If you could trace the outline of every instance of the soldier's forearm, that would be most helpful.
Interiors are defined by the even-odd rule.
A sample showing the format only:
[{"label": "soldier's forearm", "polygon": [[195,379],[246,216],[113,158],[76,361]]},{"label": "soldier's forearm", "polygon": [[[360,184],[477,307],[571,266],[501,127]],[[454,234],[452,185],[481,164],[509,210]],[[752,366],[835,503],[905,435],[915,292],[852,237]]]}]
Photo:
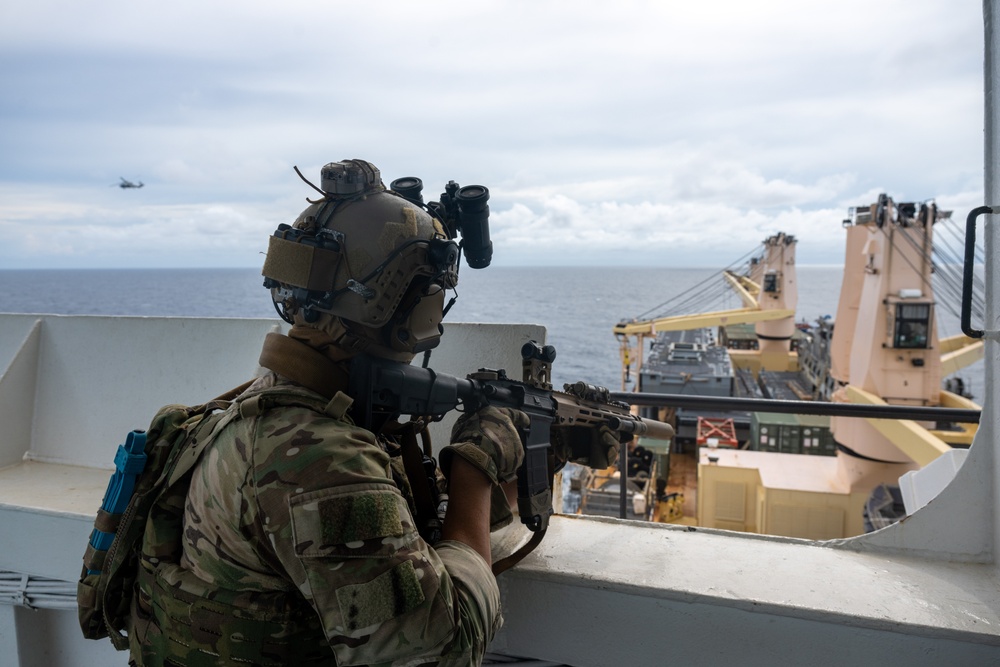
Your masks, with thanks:
[{"label": "soldier's forearm", "polygon": [[442,531],[443,539],[461,542],[469,546],[482,556],[487,564],[491,564],[489,529],[489,521],[491,490],[491,482],[484,474],[460,457],[455,457],[451,468],[449,482],[449,503]]}]

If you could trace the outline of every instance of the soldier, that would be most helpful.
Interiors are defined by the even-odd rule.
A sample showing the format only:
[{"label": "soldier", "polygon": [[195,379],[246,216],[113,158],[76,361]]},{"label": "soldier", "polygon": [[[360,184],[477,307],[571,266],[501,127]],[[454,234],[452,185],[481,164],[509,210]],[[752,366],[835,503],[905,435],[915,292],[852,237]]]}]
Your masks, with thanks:
[{"label": "soldier", "polygon": [[[350,358],[362,353],[405,362],[440,342],[445,290],[456,285],[459,250],[433,215],[384,187],[376,167],[359,159],[328,164],[323,171],[323,198],[306,208],[292,226],[282,225],[271,239],[263,273],[279,314],[292,324],[288,335],[268,335],[259,362],[267,371],[232,403],[240,418],[225,422],[193,471],[184,509],[182,552],[174,565],[156,558],[143,559],[131,626],[132,660],[139,665],[355,665],[477,665],[501,622],[499,592],[491,570],[489,541],[491,494],[514,477],[523,455],[517,429],[528,426],[523,412],[490,408],[460,417],[450,443],[440,454],[450,497],[439,542],[431,545],[418,534],[413,501],[396,444],[383,434],[383,424],[357,424],[347,392]],[[144,552],[155,553],[156,516],[147,525]],[[494,515],[511,515],[507,506]]]}]

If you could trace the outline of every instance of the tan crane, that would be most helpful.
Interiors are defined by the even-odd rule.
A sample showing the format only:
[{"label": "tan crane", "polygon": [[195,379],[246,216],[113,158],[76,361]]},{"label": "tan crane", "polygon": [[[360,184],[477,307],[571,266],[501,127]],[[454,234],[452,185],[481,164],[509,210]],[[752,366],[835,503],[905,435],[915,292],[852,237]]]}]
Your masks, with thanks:
[{"label": "tan crane", "polygon": [[[941,378],[983,357],[983,343],[960,335],[939,341],[935,322],[937,305],[931,282],[932,265],[931,252],[934,224],[951,216],[931,202],[920,204],[899,203],[882,194],[874,205],[857,209],[848,226],[844,274],[831,351],[831,374],[841,387],[832,398],[838,402],[978,408],[973,402],[941,389]],[[910,421],[863,420],[831,418],[831,428],[841,448],[841,473],[848,482],[865,486],[882,477],[895,481],[906,469],[927,464],[955,445],[970,445],[976,426],[964,424],[960,431],[938,431]]]},{"label": "tan crane", "polygon": [[622,367],[622,391],[627,390],[633,361],[638,369],[642,367],[643,341],[647,338],[655,338],[659,332],[689,330],[733,324],[754,324],[759,344],[759,350],[730,351],[734,366],[753,369],[755,375],[760,369],[773,370],[794,370],[796,366],[795,355],[789,348],[795,328],[794,319],[798,295],[795,268],[796,237],[779,232],[763,241],[763,254],[752,260],[749,275],[739,275],[731,271],[724,272],[724,278],[746,306],[739,309],[645,319],[638,319],[619,322],[613,329],[619,342]]}]

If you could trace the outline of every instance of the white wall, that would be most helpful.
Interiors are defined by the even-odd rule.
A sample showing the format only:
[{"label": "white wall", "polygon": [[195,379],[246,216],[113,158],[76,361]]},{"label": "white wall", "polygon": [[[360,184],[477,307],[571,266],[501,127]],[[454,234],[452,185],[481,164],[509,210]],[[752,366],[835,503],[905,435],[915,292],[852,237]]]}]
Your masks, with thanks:
[{"label": "white wall", "polygon": [[[278,320],[104,317],[0,314],[0,507],[0,571],[60,580],[73,592],[95,513],[105,491],[117,446],[131,429],[146,427],[156,410],[167,403],[198,404],[255,376],[260,348],[267,333],[280,329]],[[28,609],[0,586],[0,665],[91,665],[126,664],[127,656],[116,654],[109,642],[87,642],[81,637],[74,610]],[[520,347],[530,339],[544,341],[545,329],[532,325],[510,326],[449,324],[441,347],[434,351],[432,368],[461,377],[482,367],[507,369],[513,377],[520,377]],[[439,445],[448,438],[453,417],[433,427],[433,439]],[[28,597],[27,603],[45,605]]]}]

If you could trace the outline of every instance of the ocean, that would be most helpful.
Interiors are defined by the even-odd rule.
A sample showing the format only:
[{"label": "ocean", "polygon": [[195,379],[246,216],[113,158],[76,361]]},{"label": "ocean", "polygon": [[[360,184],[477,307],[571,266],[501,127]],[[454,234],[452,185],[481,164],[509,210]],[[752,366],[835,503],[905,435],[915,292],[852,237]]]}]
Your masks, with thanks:
[{"label": "ocean", "polygon": [[[694,297],[689,313],[704,309],[707,298],[714,298],[710,310],[742,307],[734,293],[724,289],[717,269],[626,268],[620,267],[491,267],[477,271],[462,265],[457,293],[459,298],[445,320],[452,322],[508,322],[541,324],[547,328],[548,342],[556,347],[557,357],[553,365],[553,383],[559,388],[564,383],[582,380],[617,390],[622,386],[618,344],[612,332],[619,320],[660,314],[657,305],[690,293]],[[277,318],[258,269],[0,270],[0,312],[100,315]],[[811,322],[823,316],[835,317],[841,282],[842,268],[799,266],[797,270],[799,296],[797,320]],[[941,311],[938,318],[940,337],[959,333],[958,318]],[[982,395],[975,365],[970,369],[973,394]]]}]

